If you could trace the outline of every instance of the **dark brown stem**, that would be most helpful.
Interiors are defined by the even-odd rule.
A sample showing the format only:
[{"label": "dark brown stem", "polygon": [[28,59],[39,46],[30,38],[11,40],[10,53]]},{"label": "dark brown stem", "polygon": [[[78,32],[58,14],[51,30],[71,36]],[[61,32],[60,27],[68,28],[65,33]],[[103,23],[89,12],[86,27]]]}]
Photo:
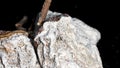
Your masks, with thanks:
[{"label": "dark brown stem", "polygon": [[26,16],[24,16],[19,22],[15,24],[16,28],[19,30],[24,30],[26,29],[22,27],[27,21],[28,17]]},{"label": "dark brown stem", "polygon": [[41,12],[41,16],[38,21],[37,25],[40,26],[45,19],[48,11],[51,4],[52,0],[45,0],[45,1],[42,8]]}]

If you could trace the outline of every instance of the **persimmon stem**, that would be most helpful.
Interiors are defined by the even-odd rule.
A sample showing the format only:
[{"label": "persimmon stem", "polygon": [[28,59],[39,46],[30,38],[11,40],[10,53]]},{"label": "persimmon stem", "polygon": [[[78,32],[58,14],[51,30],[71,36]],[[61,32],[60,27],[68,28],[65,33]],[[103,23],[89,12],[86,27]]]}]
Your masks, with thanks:
[{"label": "persimmon stem", "polygon": [[37,24],[39,27],[45,19],[47,15],[47,13],[51,4],[52,0],[45,0],[45,1],[41,10],[41,14],[40,12],[41,18],[40,16]]},{"label": "persimmon stem", "polygon": [[19,22],[15,24],[16,28],[19,30],[25,30],[27,29],[23,28],[23,26],[27,21],[28,17],[26,16],[24,16]]}]

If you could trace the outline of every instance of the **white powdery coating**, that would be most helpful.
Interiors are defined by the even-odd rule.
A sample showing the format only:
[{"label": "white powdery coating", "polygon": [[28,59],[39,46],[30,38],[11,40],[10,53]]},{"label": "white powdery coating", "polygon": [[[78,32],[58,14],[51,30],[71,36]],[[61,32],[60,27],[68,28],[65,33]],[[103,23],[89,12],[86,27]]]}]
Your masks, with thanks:
[{"label": "white powdery coating", "polygon": [[24,35],[20,34],[15,34],[10,37],[10,38],[2,40],[2,42],[0,39],[0,62],[1,60],[0,64],[0,68],[40,68],[39,64],[37,63],[37,59],[35,54],[34,49],[30,42],[30,38],[29,40],[28,37]]},{"label": "white powdery coating", "polygon": [[[100,33],[95,29],[87,25],[78,19],[74,18],[71,18],[69,15],[68,17],[62,16],[59,21],[49,21],[44,23],[43,26],[43,31],[36,36],[35,40],[39,45],[37,50],[38,52],[40,62],[43,67],[44,68],[103,68],[102,65],[101,59],[97,48],[96,45],[100,38]],[[55,14],[56,13],[48,12],[48,16],[49,15],[47,18],[50,16],[55,15]],[[57,15],[57,12],[56,14]]]}]

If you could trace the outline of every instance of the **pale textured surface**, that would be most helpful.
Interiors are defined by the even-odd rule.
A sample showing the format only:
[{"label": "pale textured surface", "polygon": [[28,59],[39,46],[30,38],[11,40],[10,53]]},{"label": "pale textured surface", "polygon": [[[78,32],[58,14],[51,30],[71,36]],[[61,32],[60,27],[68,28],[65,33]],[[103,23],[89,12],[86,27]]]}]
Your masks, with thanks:
[{"label": "pale textured surface", "polygon": [[[100,33],[95,29],[87,25],[78,19],[59,13],[54,13],[49,11],[47,16],[46,21],[43,25],[43,28],[41,27],[38,32],[39,32],[37,36],[36,36],[34,40],[37,42],[38,46],[37,51],[37,56],[36,54],[30,40],[26,35],[26,32],[22,31],[14,31],[10,33],[9,32],[5,34],[0,33],[0,68],[103,68],[101,60],[98,49],[97,49],[96,45],[100,38]],[[35,57],[39,56],[38,57],[38,58]],[[39,61],[40,63],[40,64],[38,63]]]},{"label": "pale textured surface", "polygon": [[[57,21],[48,21],[44,23],[43,27],[43,31],[36,36],[35,40],[38,44],[38,49],[37,49],[39,57],[40,63],[43,67],[44,68],[102,68],[102,64],[100,56],[98,50],[96,46],[96,43],[99,41],[100,37],[100,33],[95,29],[87,25],[81,21],[75,18],[71,18],[70,16],[67,17],[63,16]],[[51,17],[55,15],[60,15],[60,14],[49,12],[47,18]]]},{"label": "pale textured surface", "polygon": [[30,38],[29,40],[28,37],[20,33],[16,34],[12,34],[14,35],[10,36],[7,38],[0,39],[0,68],[40,68],[40,67],[37,61],[35,53],[33,47],[30,42]]}]

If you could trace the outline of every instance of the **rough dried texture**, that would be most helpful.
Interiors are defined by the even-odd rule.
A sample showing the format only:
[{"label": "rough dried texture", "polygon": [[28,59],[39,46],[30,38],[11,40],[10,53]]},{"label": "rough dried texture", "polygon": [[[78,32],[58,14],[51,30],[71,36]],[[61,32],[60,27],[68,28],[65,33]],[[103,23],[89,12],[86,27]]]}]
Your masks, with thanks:
[{"label": "rough dried texture", "polygon": [[[71,17],[65,14],[64,16],[63,14],[54,12],[54,13],[49,11],[45,20],[45,22],[42,27],[38,30],[38,33],[34,40],[37,42],[38,46],[37,51],[37,55],[35,52],[33,47],[30,42],[30,39],[26,36],[28,36],[28,33],[24,31],[20,30],[12,31],[0,31],[0,68],[103,68],[102,65],[101,59],[97,48],[96,45],[100,38],[100,33],[95,29],[87,25],[78,19],[74,18]],[[39,61],[40,63],[40,64],[38,63]]]},{"label": "rough dried texture", "polygon": [[40,68],[40,67],[38,63],[38,61],[35,54],[34,49],[30,42],[30,39],[27,37],[27,33],[24,31],[19,30],[19,31],[6,32],[5,34],[1,34],[0,43],[0,68]]},{"label": "rough dried texture", "polygon": [[[40,63],[41,64],[43,68],[103,68],[102,65],[101,59],[97,48],[96,45],[96,44],[100,38],[100,33],[95,29],[87,25],[78,19],[74,18],[72,18],[69,16],[62,16],[58,21],[54,21],[50,20],[51,21],[47,21],[43,24],[43,28],[42,32],[38,33],[38,34],[34,40],[36,41],[38,45],[38,49],[37,49],[39,57]],[[60,13],[56,13],[48,12],[47,18],[45,19],[53,17],[56,15],[61,15]]]}]

